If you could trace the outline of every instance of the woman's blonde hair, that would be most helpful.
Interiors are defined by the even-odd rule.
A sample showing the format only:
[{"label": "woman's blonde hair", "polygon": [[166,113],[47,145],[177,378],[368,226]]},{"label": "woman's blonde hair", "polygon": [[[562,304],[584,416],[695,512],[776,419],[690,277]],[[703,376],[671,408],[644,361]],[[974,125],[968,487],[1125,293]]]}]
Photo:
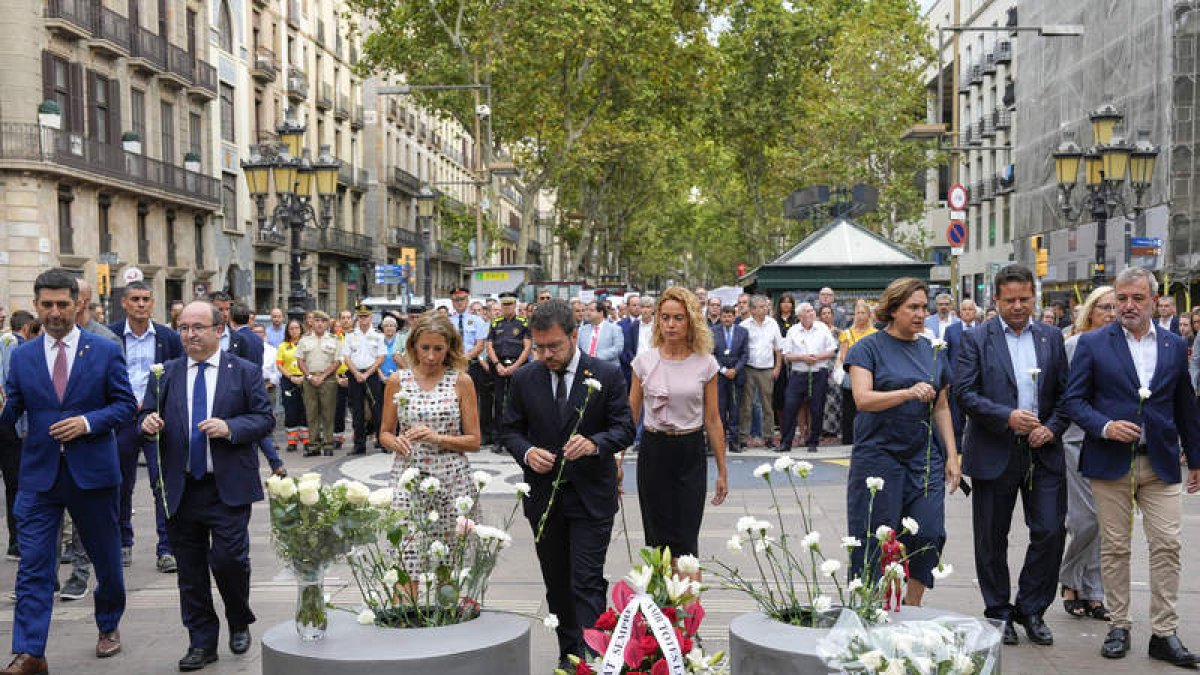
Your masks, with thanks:
[{"label": "woman's blonde hair", "polygon": [[1115,291],[1114,287],[1110,286],[1100,286],[1090,292],[1083,304],[1079,315],[1073,325],[1073,334],[1080,334],[1092,330],[1099,326],[1092,326],[1090,319],[1092,310],[1097,302],[1105,295]]},{"label": "woman's blonde hair", "polygon": [[416,345],[421,336],[426,333],[441,335],[446,340],[447,350],[443,363],[448,369],[465,370],[467,364],[463,350],[461,337],[448,317],[436,311],[429,311],[422,314],[413,324],[409,335],[406,341],[406,353],[416,355]]},{"label": "woman's blonde hair", "polygon": [[[679,286],[673,286],[665,291],[658,299],[655,308],[655,316],[659,314],[664,303],[668,301],[676,301],[684,307],[688,320],[688,331],[687,342],[693,352],[702,355],[711,354],[713,350],[713,340],[712,333],[703,315],[701,306],[696,296],[686,288]],[[656,319],[653,328],[651,346],[660,347],[663,343],[660,321]]]}]

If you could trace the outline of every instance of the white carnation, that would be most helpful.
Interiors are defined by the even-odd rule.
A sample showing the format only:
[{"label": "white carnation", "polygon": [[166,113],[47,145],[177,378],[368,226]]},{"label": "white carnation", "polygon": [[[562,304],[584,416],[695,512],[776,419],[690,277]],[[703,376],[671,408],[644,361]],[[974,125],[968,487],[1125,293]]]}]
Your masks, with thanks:
[{"label": "white carnation", "polygon": [[841,564],[839,560],[833,559],[827,559],[821,563],[820,570],[822,575],[832,577],[840,570]]},{"label": "white carnation", "polygon": [[429,555],[435,559],[443,559],[449,552],[448,548],[441,540],[434,540],[429,547]]},{"label": "white carnation", "polygon": [[951,670],[956,675],[973,675],[975,668],[975,664],[968,654],[961,653],[957,653],[952,657]]},{"label": "white carnation", "polygon": [[774,470],[781,472],[786,472],[795,464],[795,460],[787,456],[783,456],[776,459],[773,464]]},{"label": "white carnation", "polygon": [[804,536],[801,541],[801,546],[804,548],[814,550],[819,550],[820,538],[820,533],[817,531],[813,531]]},{"label": "white carnation", "polygon": [[698,558],[693,555],[681,555],[676,560],[676,565],[678,570],[684,574],[697,574],[700,570],[700,564]]},{"label": "white carnation", "polygon": [[894,531],[889,525],[880,525],[875,532],[876,539],[881,542],[888,541],[894,533]]},{"label": "white carnation", "polygon": [[843,536],[841,542],[843,547],[849,549],[857,548],[861,546],[861,542],[858,538],[851,536]]},{"label": "white carnation", "polygon": [[440,516],[439,512],[436,510],[430,510],[427,514],[427,521],[431,523],[435,523],[439,520]]},{"label": "white carnation", "polygon": [[737,535],[733,535],[726,543],[727,550],[734,552],[742,552],[744,549],[742,539]]},{"label": "white carnation", "polygon": [[1141,387],[1138,391],[1138,395],[1140,400],[1144,401],[1148,399],[1152,396],[1152,392],[1149,388],[1145,387]]},{"label": "white carnation", "polygon": [[770,463],[763,463],[754,469],[753,474],[756,478],[767,480],[769,480],[769,476],[772,470],[772,467]]},{"label": "white carnation", "polygon": [[593,378],[586,378],[583,382],[584,386],[593,391],[602,391],[603,388],[601,382]]},{"label": "white carnation", "polygon": [[795,462],[790,468],[793,475],[806,480],[810,475],[813,469],[813,465],[809,462],[802,460]]},{"label": "white carnation", "polygon": [[879,477],[867,477],[865,480],[866,487],[873,493],[878,491],[884,489],[885,482],[883,478]]},{"label": "white carnation", "polygon": [[531,488],[529,484],[525,482],[518,482],[514,487],[517,495],[521,497],[525,497],[529,495]]},{"label": "white carnation", "polygon": [[459,514],[465,515],[470,512],[474,505],[474,500],[469,496],[464,495],[456,498],[454,502],[454,507]]},{"label": "white carnation", "polygon": [[850,592],[855,592],[862,588],[864,584],[861,578],[856,577],[850,581],[847,586],[847,590]]},{"label": "white carnation", "polygon": [[482,490],[488,486],[492,480],[492,476],[487,471],[477,470],[471,474],[472,481],[478,490]]},{"label": "white carnation", "polygon": [[383,580],[384,584],[390,587],[398,583],[399,577],[397,570],[393,568],[386,570],[383,576]]},{"label": "white carnation", "polygon": [[870,671],[878,671],[883,667],[884,655],[878,650],[873,650],[862,653],[858,657],[858,661]]},{"label": "white carnation", "polygon": [[438,478],[431,476],[422,479],[419,485],[420,490],[429,494],[432,494],[441,488],[441,484]]},{"label": "white carnation", "polygon": [[421,475],[418,469],[414,467],[407,467],[401,474],[398,479],[398,484],[406,489],[410,488],[412,483]]},{"label": "white carnation", "polygon": [[823,595],[821,595],[813,599],[813,610],[818,613],[828,612],[832,606],[832,601],[830,597]]},{"label": "white carnation", "polygon": [[545,628],[552,631],[558,628],[559,624],[558,618],[555,614],[551,613],[546,616],[543,620],[543,624]]},{"label": "white carnation", "polygon": [[915,536],[919,531],[919,525],[917,521],[910,517],[904,517],[901,521],[902,528],[910,534]]},{"label": "white carnation", "polygon": [[935,580],[940,580],[949,577],[953,572],[953,565],[949,563],[939,563],[932,571],[932,575]]}]

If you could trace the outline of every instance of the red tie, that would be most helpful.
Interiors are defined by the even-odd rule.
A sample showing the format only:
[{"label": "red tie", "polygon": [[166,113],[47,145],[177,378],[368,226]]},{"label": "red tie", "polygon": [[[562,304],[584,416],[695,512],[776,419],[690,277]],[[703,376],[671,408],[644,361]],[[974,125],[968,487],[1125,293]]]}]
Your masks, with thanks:
[{"label": "red tie", "polygon": [[600,330],[600,326],[594,326],[594,328],[588,355],[595,358],[596,353],[598,337]]},{"label": "red tie", "polygon": [[52,374],[52,380],[55,391],[61,403],[64,399],[68,380],[67,361],[65,352],[66,344],[61,340],[56,340],[57,353],[53,367]]}]

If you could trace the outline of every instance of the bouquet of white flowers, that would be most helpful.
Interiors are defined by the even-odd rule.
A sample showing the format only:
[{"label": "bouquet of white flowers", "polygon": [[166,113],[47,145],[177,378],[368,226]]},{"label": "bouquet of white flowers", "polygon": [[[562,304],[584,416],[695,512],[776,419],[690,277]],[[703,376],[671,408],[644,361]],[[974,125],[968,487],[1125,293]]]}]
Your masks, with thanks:
[{"label": "bouquet of white flowers", "polygon": [[998,630],[990,624],[969,618],[940,618],[928,621],[914,621],[884,626],[866,627],[854,611],[843,610],[834,628],[817,643],[817,652],[830,668],[838,672],[886,675],[988,675],[999,670],[1000,639]]}]

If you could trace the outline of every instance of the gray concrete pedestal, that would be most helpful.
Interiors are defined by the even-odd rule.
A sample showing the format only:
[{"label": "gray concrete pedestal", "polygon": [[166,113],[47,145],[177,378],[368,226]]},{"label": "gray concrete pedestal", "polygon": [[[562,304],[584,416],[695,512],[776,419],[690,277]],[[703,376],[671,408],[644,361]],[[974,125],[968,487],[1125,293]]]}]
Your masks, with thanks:
[{"label": "gray concrete pedestal", "polygon": [[530,673],[530,635],[528,619],[508,614],[485,612],[477,619],[453,626],[434,628],[397,629],[358,625],[353,614],[331,609],[327,633],[323,641],[305,642],[300,640],[291,621],[274,625],[262,637],[262,675],[328,675],[373,673],[439,675],[492,675],[496,673]]}]

